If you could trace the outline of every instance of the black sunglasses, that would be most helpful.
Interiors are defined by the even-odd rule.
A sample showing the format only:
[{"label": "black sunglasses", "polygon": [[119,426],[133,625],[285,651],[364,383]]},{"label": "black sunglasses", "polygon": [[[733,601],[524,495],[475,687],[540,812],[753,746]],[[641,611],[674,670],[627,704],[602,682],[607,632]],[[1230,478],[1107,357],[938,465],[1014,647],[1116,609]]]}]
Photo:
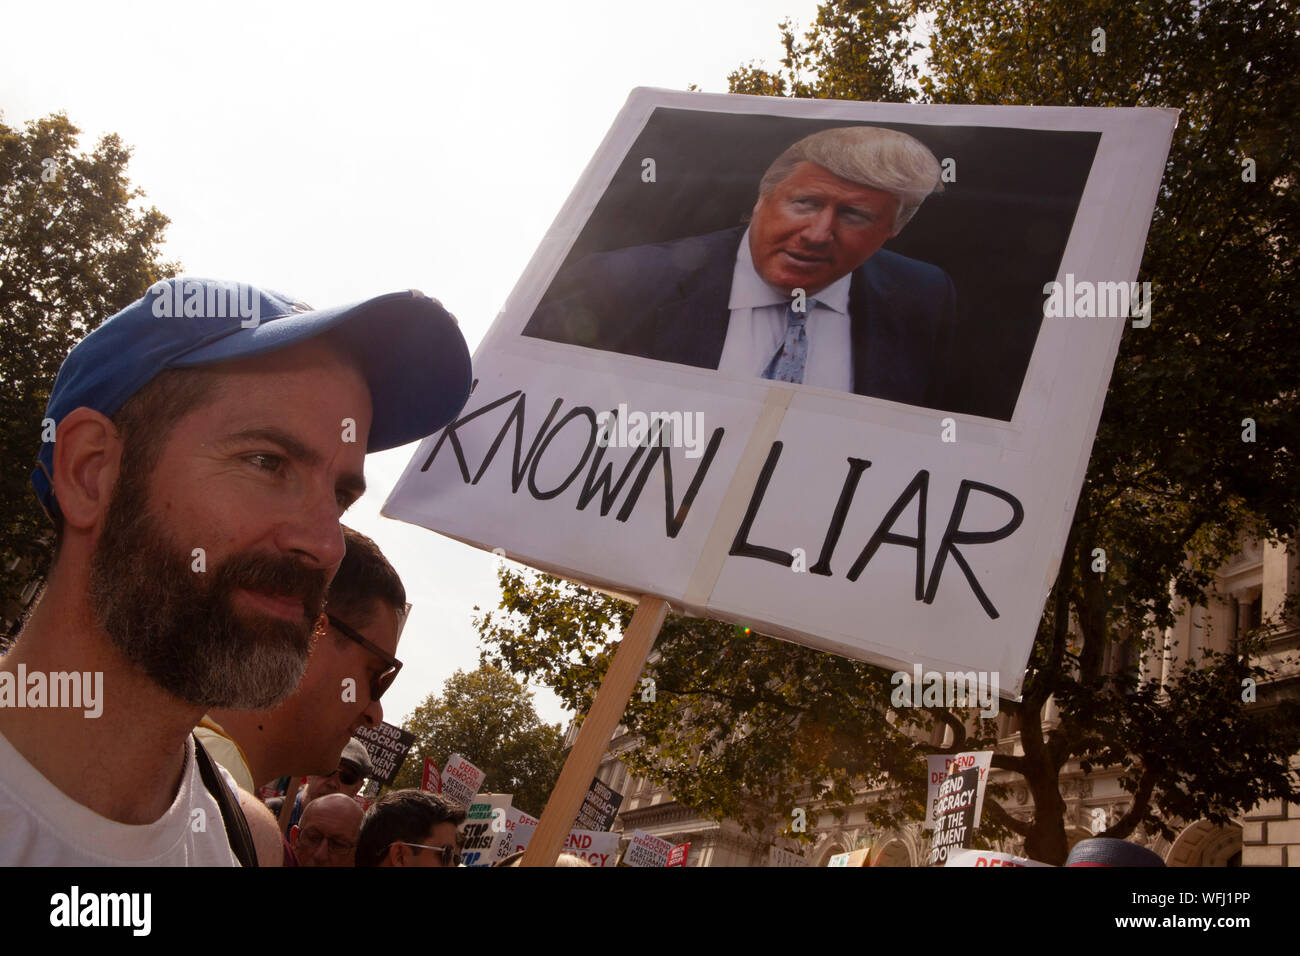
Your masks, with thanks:
[{"label": "black sunglasses", "polygon": [[[352,786],[362,779],[362,775],[347,765],[341,766],[329,776],[337,776],[341,784],[345,786]],[[324,778],[329,780],[329,777]]]},{"label": "black sunglasses", "polygon": [[388,666],[385,670],[371,679],[370,692],[372,701],[378,701],[393,682],[402,667],[402,662],[379,647],[333,615],[326,613],[329,624],[345,636],[382,660]]},{"label": "black sunglasses", "polygon": [[428,845],[399,841],[407,846],[431,850],[440,855],[444,867],[459,866],[462,858],[456,846],[449,845]]}]

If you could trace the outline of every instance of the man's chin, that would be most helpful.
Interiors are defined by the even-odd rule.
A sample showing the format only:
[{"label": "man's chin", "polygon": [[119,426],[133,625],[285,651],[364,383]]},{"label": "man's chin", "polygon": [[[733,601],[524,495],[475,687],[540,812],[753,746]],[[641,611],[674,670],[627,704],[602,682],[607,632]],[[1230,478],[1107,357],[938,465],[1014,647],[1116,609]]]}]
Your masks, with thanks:
[{"label": "man's chin", "polygon": [[828,275],[823,264],[815,268],[804,269],[786,267],[778,270],[771,270],[769,274],[762,277],[768,284],[783,291],[787,295],[794,295],[796,290],[802,290],[806,296],[814,295],[834,282],[837,277]]}]

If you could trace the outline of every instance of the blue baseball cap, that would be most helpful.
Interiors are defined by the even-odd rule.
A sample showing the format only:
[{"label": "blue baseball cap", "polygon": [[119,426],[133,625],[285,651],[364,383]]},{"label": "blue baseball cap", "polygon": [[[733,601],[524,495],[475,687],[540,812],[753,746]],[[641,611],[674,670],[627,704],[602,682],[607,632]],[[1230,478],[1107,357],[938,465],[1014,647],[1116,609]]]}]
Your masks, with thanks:
[{"label": "blue baseball cap", "polygon": [[[110,418],[160,371],[213,365],[283,349],[334,329],[334,340],[359,364],[370,390],[373,412],[367,452],[383,451],[425,437],[452,421],[467,400],[472,379],[469,350],[454,318],[439,303],[416,290],[406,290],[339,307],[315,310],[292,297],[234,282],[184,277],[154,283],[143,297],[105,321],[72,349],[59,370],[45,413],[56,424],[77,407],[89,407]],[[32,481],[37,497],[51,517],[58,509],[51,482],[53,442],[42,443]]]}]

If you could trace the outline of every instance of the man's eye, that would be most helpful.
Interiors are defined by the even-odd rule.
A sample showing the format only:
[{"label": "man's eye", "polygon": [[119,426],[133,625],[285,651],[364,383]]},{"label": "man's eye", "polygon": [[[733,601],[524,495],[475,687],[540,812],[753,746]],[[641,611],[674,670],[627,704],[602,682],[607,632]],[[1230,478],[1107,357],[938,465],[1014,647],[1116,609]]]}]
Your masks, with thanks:
[{"label": "man's eye", "polygon": [[264,453],[258,453],[246,457],[246,460],[256,468],[260,470],[271,472],[275,472],[279,470],[283,463],[283,459],[275,455]]}]

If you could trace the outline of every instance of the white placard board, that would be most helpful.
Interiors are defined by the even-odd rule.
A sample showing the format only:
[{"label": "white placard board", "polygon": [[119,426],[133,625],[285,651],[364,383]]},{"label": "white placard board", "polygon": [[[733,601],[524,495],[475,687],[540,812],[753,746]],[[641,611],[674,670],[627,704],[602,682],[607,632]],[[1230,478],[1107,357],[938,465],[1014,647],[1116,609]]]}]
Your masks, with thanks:
[{"label": "white placard board", "polygon": [[[473,357],[475,387],[458,421],[421,444],[385,505],[384,513],[563,576],[625,595],[662,596],[676,611],[723,619],[770,635],[895,669],[998,672],[1001,696],[1017,697],[1045,598],[1054,580],[1122,334],[1144,334],[1138,268],[1177,114],[1175,110],[882,104],[634,90],[632,94]],[[808,371],[846,342],[850,354],[818,384],[793,384],[734,369],[734,293],[746,249],[760,278],[784,249],[767,242],[755,199],[766,166],[791,143],[824,129],[864,125],[897,130],[919,141],[944,167],[944,191],[925,200],[913,219],[844,278],[847,328],[809,315]]]}]

